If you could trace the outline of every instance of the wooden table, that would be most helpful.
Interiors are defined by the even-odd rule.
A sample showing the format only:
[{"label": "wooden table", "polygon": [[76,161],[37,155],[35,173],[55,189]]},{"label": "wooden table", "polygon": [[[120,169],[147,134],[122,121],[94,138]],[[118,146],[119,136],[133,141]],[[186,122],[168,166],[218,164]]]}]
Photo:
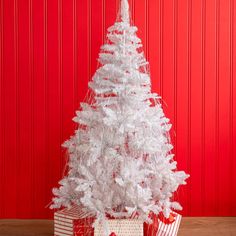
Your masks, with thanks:
[{"label": "wooden table", "polygon": [[[182,221],[180,226],[180,230],[178,236],[236,236],[236,217],[184,217]],[[53,236],[53,221],[49,220],[0,220],[0,236]]]}]

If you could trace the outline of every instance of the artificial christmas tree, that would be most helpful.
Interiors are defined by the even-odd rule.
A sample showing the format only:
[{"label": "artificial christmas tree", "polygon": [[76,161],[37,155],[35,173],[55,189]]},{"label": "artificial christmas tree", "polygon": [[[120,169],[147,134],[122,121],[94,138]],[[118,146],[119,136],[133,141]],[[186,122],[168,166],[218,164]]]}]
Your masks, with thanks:
[{"label": "artificial christmas tree", "polygon": [[122,0],[118,18],[114,25],[108,28],[107,43],[101,47],[101,52],[98,59],[100,64],[89,85],[93,100],[81,104],[81,109],[76,112],[77,116],[73,120],[78,123],[78,128],[75,133],[63,146],[67,148],[69,156],[68,169],[68,174],[59,182],[61,186],[53,191],[55,195],[51,208],[69,207],[75,205],[81,207],[85,214],[92,215],[95,220],[93,226],[103,224],[105,235],[110,235],[109,227],[107,219],[111,217],[118,219],[127,219],[135,215],[143,222],[151,223],[150,212],[158,215],[161,211],[167,219],[173,209],[181,209],[179,203],[172,201],[173,194],[181,184],[185,184],[185,180],[188,176],[182,171],[176,171],[176,163],[173,159],[172,148],[168,133],[171,127],[169,120],[164,115],[159,96],[151,91],[151,85],[148,64],[143,53],[141,41],[136,34],[137,28],[130,23],[128,0]]}]

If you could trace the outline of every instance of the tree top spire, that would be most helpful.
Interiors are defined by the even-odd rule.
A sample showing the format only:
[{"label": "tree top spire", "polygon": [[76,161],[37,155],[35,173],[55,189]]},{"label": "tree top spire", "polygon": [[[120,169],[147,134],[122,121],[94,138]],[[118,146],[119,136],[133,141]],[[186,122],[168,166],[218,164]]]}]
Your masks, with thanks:
[{"label": "tree top spire", "polygon": [[120,12],[122,21],[125,22],[129,23],[130,19],[129,12],[129,5],[128,0],[121,0],[121,10]]}]

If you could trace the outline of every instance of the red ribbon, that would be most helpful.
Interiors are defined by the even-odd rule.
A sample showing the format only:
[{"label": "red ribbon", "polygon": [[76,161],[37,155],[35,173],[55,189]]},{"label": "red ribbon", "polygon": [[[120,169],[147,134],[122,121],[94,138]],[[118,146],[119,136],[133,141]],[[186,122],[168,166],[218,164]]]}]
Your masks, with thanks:
[{"label": "red ribbon", "polygon": [[158,220],[158,216],[155,214],[154,213],[150,213],[149,216],[149,217],[152,221],[152,223],[150,224],[144,223],[144,236],[156,236],[156,235],[158,231],[159,224]]}]

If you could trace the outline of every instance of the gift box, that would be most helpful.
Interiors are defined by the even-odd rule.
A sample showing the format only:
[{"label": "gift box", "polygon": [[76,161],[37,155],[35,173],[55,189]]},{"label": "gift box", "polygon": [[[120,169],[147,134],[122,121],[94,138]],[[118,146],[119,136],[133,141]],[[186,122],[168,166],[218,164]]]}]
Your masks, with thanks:
[{"label": "gift box", "polygon": [[[111,232],[111,236],[143,236],[143,221],[135,219],[109,219],[108,222],[109,229]],[[97,226],[96,226],[94,230],[94,236],[104,236],[104,233],[102,225],[101,224]]]},{"label": "gift box", "polygon": [[159,223],[157,236],[164,236],[162,235],[169,236],[177,236],[177,235],[179,228],[182,216],[180,214],[173,212],[172,212],[169,219],[164,218],[164,216],[160,215],[159,215],[158,219]]},{"label": "gift box", "polygon": [[[164,236],[175,236],[177,235],[181,219],[181,215],[174,212],[172,212],[169,219],[164,218],[162,215],[157,216],[153,214],[149,217],[153,220],[153,224],[149,224],[144,223],[140,220],[136,219],[108,219],[108,225],[111,232],[110,236]],[[57,236],[104,236],[103,227],[99,223],[94,229],[92,226],[94,218],[86,214],[76,207],[72,207],[71,209],[65,209],[55,212],[54,217],[54,235]]]},{"label": "gift box", "polygon": [[92,227],[93,221],[94,223],[94,218],[91,217],[87,215],[77,207],[73,207],[69,209],[65,209],[55,212],[54,215],[54,235],[57,236],[94,236],[94,230]]}]

